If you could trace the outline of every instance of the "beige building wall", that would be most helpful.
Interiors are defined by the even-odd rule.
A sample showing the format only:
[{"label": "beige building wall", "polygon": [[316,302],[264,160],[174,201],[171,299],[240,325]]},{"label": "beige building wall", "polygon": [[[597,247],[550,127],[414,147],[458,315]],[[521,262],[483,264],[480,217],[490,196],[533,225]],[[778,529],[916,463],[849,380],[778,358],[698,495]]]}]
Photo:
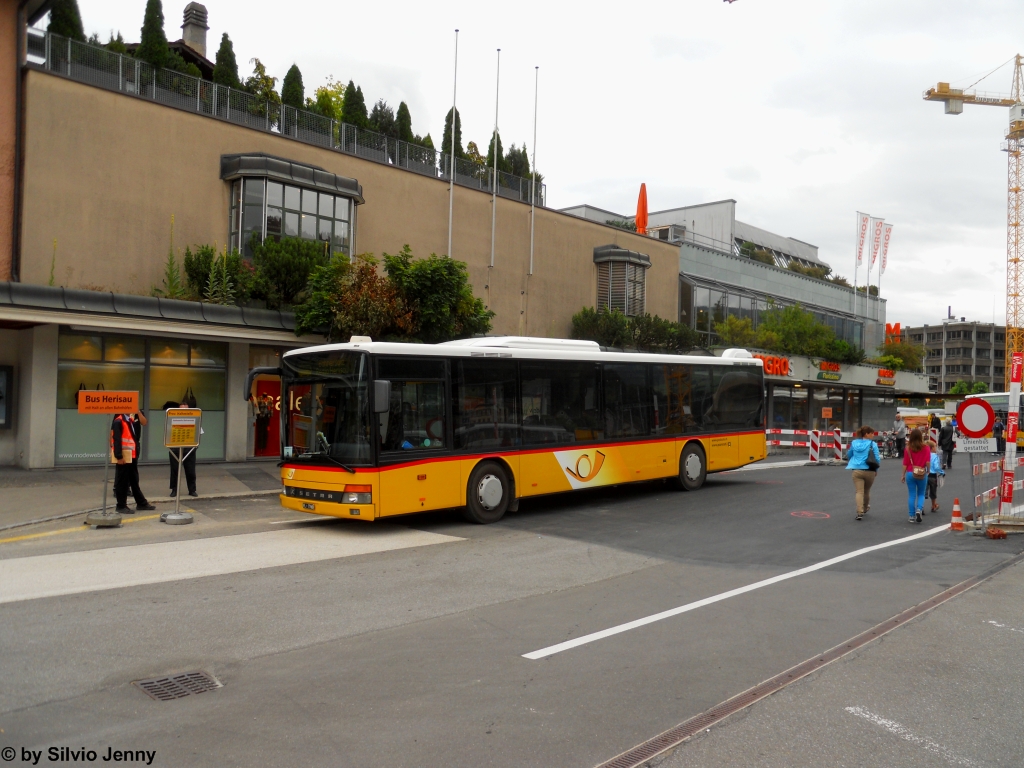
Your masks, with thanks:
[{"label": "beige building wall", "polygon": [[[29,71],[26,84],[25,186],[23,215],[22,281],[46,284],[53,260],[54,284],[144,294],[159,285],[169,246],[171,215],[175,216],[174,243],[179,255],[187,244],[219,243],[222,247],[228,236],[229,184],[220,180],[220,159],[223,154],[262,152],[313,165],[360,181],[366,202],[357,209],[356,252],[395,253],[408,243],[417,258],[447,251],[448,185],[443,181],[38,72]],[[535,272],[528,282],[530,206],[498,198],[494,267],[490,269],[491,197],[487,193],[455,186],[452,257],[467,263],[473,289],[495,313],[495,333],[566,336],[573,313],[596,302],[596,275],[592,249],[609,243],[650,255],[652,265],[647,274],[648,312],[677,320],[679,247],[546,209],[536,210]]]},{"label": "beige building wall", "polygon": [[12,267],[16,156],[16,86],[20,72],[17,54],[19,29],[17,0],[0,0],[0,94],[4,94],[0,101],[0,280],[10,280]]}]

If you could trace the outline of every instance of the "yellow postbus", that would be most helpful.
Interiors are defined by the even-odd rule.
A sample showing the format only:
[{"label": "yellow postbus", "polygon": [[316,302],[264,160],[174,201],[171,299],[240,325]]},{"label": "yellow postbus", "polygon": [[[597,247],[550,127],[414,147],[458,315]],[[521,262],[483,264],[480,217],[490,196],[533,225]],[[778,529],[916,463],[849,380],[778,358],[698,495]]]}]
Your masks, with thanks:
[{"label": "yellow postbus", "polygon": [[433,345],[376,342],[357,336],[349,342],[285,352],[280,367],[251,370],[245,390],[248,398],[255,375],[274,374],[281,376],[281,504],[289,509],[366,521],[429,510],[460,508],[467,521],[494,523],[526,497],[670,477],[684,490],[700,489],[707,474],[734,468],[765,458],[763,364],[744,350],[729,350],[721,357],[605,352],[594,342],[514,337],[478,338]]}]

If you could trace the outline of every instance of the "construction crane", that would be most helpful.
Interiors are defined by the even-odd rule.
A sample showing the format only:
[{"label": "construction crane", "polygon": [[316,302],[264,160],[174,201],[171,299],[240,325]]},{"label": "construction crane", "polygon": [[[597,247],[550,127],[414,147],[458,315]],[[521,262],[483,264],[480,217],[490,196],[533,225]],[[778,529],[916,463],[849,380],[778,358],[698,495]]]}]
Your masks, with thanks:
[{"label": "construction crane", "polygon": [[1022,164],[1021,151],[1024,146],[1024,57],[1018,54],[1015,58],[1015,66],[1010,97],[983,93],[968,89],[955,89],[942,82],[924,92],[924,100],[945,102],[945,114],[962,114],[964,104],[1005,107],[1010,109],[1009,126],[1001,149],[1007,152],[1008,160],[1006,297],[1006,348],[1004,368],[1005,391],[1009,390],[1011,356],[1013,352],[1024,352],[1024,269],[1021,264],[1024,251],[1021,228],[1024,211],[1024,195],[1022,191]]}]

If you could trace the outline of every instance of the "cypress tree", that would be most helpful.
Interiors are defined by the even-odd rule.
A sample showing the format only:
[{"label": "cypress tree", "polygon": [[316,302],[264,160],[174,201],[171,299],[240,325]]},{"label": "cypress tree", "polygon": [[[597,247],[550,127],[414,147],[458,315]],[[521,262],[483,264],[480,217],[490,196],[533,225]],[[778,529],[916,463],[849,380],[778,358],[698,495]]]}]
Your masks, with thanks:
[{"label": "cypress tree", "polygon": [[355,86],[354,82],[350,80],[346,88],[342,105],[342,122],[351,124],[359,128],[366,128],[368,124],[368,117],[364,97],[360,87]]},{"label": "cypress tree", "polygon": [[83,43],[86,39],[77,0],[54,0],[50,9],[50,18],[47,28],[48,32],[67,37]]},{"label": "cypress tree", "polygon": [[233,88],[241,88],[237,64],[232,43],[227,33],[223,33],[221,43],[216,55],[215,64],[212,77],[215,83]]},{"label": "cypress tree", "polygon": [[369,117],[369,127],[372,130],[390,137],[398,137],[395,117],[393,111],[384,99],[379,99],[375,105]]},{"label": "cypress tree", "polygon": [[164,18],[161,0],[147,0],[139,47],[136,52],[136,57],[158,68],[166,66],[171,57],[164,29]]},{"label": "cypress tree", "polygon": [[497,140],[497,150],[498,154],[497,161],[497,170],[503,172],[509,172],[508,164],[502,150],[502,145],[500,136],[500,132],[492,132],[492,136],[487,155],[486,162],[486,167],[494,169],[495,157],[494,153],[495,137]]},{"label": "cypress tree", "polygon": [[396,123],[397,135],[400,140],[412,143],[416,140],[411,127],[411,114],[404,100],[399,105],[396,116]]},{"label": "cypress tree", "polygon": [[[446,116],[441,151],[445,153],[452,153],[452,109],[450,109]],[[465,154],[462,143],[461,120],[460,113],[455,108],[455,148],[453,154],[458,158],[464,158]]]},{"label": "cypress tree", "polygon": [[304,89],[301,72],[295,63],[293,64],[285,75],[282,85],[281,94],[281,100],[283,104],[298,109],[304,109]]}]

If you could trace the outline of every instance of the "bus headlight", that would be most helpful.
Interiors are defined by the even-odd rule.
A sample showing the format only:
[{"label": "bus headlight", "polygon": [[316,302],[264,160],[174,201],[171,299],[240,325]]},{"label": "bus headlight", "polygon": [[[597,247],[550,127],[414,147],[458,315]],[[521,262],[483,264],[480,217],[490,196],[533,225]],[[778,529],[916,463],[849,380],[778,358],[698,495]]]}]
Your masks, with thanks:
[{"label": "bus headlight", "polygon": [[343,503],[350,504],[372,504],[372,489],[370,485],[346,485],[344,490],[343,499]]}]

